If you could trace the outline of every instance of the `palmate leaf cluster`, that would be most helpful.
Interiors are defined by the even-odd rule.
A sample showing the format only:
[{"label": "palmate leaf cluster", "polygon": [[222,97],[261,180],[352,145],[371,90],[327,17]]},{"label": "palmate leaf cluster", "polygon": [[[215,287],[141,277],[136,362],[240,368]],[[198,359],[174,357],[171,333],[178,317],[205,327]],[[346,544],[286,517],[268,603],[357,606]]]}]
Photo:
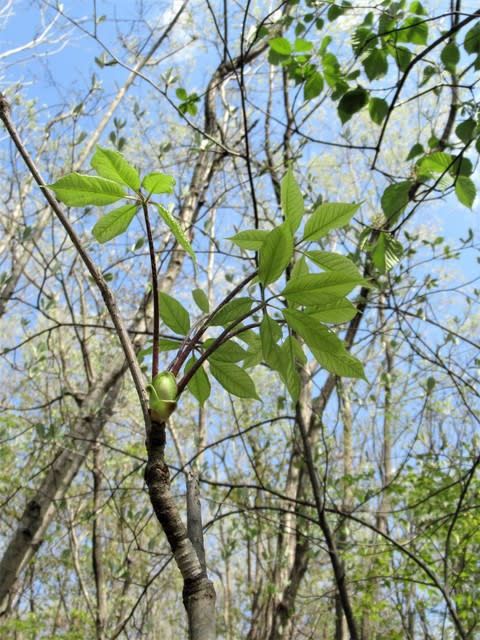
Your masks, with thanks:
[{"label": "palmate leaf cluster", "polygon": [[[162,173],[148,173],[141,181],[137,170],[126,161],[122,154],[114,150],[98,147],[91,161],[92,168],[97,172],[98,176],[89,176],[74,172],[64,176],[52,184],[47,185],[56,195],[59,200],[70,207],[110,205],[124,199],[130,202],[102,215],[91,231],[98,242],[104,243],[124,233],[143,204],[153,204],[161,217],[182,248],[194,259],[194,254],[189,241],[179,223],[162,204],[152,201],[152,195],[173,193],[175,178]],[[129,193],[126,188],[130,189],[134,194]]]},{"label": "palmate leaf cluster", "polygon": [[[361,362],[348,352],[343,342],[328,325],[347,322],[356,315],[356,307],[347,297],[356,286],[370,287],[350,259],[339,254],[316,250],[313,245],[333,230],[349,224],[359,205],[350,203],[322,203],[307,217],[302,194],[290,168],[281,182],[281,206],[283,222],[272,229],[246,229],[228,239],[242,250],[257,252],[258,270],[249,296],[239,295],[210,312],[207,296],[197,288],[191,295],[205,318],[206,327],[219,328],[219,335],[193,344],[183,372],[188,375],[187,387],[202,405],[208,399],[211,389],[209,372],[225,390],[239,397],[259,399],[253,379],[247,371],[262,362],[278,373],[294,402],[298,400],[300,389],[299,365],[307,364],[306,348],[326,371],[345,377],[365,378]],[[141,207],[153,205],[182,248],[195,260],[195,254],[180,224],[163,204],[152,201],[152,195],[173,193],[175,179],[167,174],[149,173],[141,180],[138,173],[119,152],[98,147],[91,164],[98,177],[72,173],[47,186],[68,206],[106,205],[125,200],[129,202],[101,216],[91,231],[100,243],[110,241],[125,232]],[[191,338],[192,324],[188,310],[175,298],[164,292],[158,292],[160,319],[173,334],[172,339],[159,341],[160,350],[182,350]],[[141,352],[141,359],[152,350],[148,348]],[[204,364],[208,360],[208,373]]]}]

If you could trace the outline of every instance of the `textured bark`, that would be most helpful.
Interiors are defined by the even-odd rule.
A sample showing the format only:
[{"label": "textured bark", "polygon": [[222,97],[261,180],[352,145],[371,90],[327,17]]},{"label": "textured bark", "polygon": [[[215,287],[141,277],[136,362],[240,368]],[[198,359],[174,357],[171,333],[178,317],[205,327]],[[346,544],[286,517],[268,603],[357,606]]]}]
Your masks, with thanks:
[{"label": "textured bark", "polygon": [[184,580],[183,599],[188,616],[190,640],[214,640],[216,636],[215,623],[215,591],[212,583],[208,578],[181,518],[170,489],[170,477],[169,470],[164,458],[165,438],[165,423],[158,422],[152,414],[150,435],[147,441],[148,460],[145,472],[145,479],[154,511],[166,536],[178,567]]}]

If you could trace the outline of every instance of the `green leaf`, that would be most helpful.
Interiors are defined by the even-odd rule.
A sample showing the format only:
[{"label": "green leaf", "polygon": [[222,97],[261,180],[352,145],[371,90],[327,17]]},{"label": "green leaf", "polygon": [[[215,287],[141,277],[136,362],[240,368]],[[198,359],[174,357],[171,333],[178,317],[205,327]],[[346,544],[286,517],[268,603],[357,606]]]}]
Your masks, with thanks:
[{"label": "green leaf", "polygon": [[296,350],[293,343],[297,341],[293,338],[287,339],[278,351],[279,363],[279,367],[276,369],[285,385],[294,403],[297,402],[300,394],[301,386],[301,379],[296,364]]},{"label": "green leaf", "polygon": [[381,125],[387,114],[389,108],[388,104],[384,99],[375,97],[371,97],[369,101],[368,108],[370,117],[373,122],[378,125]]},{"label": "green leaf", "polygon": [[332,22],[333,21],[345,13],[347,9],[348,8],[340,6],[337,4],[331,4],[328,10],[327,15],[328,20]]},{"label": "green leaf", "polygon": [[259,280],[262,284],[267,285],[277,280],[285,270],[289,263],[293,255],[294,247],[292,235],[287,222],[271,230],[266,238],[259,251],[259,263],[258,276]]},{"label": "green leaf", "polygon": [[[171,340],[163,338],[159,338],[159,349],[161,352],[168,351],[177,350],[181,347],[181,342],[179,341]],[[153,352],[153,348],[149,348],[152,350]]]},{"label": "green leaf", "polygon": [[125,232],[132,220],[139,206],[135,204],[133,205],[124,205],[106,214],[99,219],[92,229],[92,234],[98,242],[103,243]]},{"label": "green leaf", "polygon": [[60,178],[55,183],[45,186],[54,192],[59,200],[68,206],[76,207],[80,207],[88,205],[95,205],[100,206],[114,203],[126,196],[126,192],[117,182],[100,177],[87,176],[74,172]]},{"label": "green leaf", "polygon": [[282,330],[278,323],[267,314],[269,313],[265,313],[260,326],[260,336],[263,356],[266,363],[276,369],[277,369],[278,357],[279,348],[278,343],[282,336]]},{"label": "green leaf", "polygon": [[238,338],[243,341],[248,345],[247,355],[244,360],[243,363],[244,368],[249,368],[258,365],[262,360],[262,349],[259,335],[251,331],[246,331],[238,334]]},{"label": "green leaf", "polygon": [[392,56],[397,64],[398,68],[401,72],[405,72],[413,56],[412,52],[408,48],[400,46],[396,46],[396,43],[395,46],[389,46],[388,48],[389,52]]},{"label": "green leaf", "polygon": [[353,319],[357,313],[357,309],[346,297],[338,298],[333,295],[330,299],[326,296],[324,301],[320,307],[312,308],[307,308],[305,311],[308,315],[313,317],[320,322],[331,323],[340,323],[347,322]]},{"label": "green leaf", "polygon": [[460,52],[457,46],[454,42],[450,42],[445,45],[440,55],[441,60],[448,71],[454,72],[456,66],[460,60]]},{"label": "green leaf", "polygon": [[338,111],[342,124],[348,121],[356,113],[363,109],[366,105],[368,103],[369,95],[368,91],[359,86],[354,89],[346,92],[339,101],[338,107]]},{"label": "green leaf", "polygon": [[396,37],[398,42],[408,42],[420,45],[426,45],[428,38],[428,25],[424,20],[420,22],[419,18],[411,16],[404,21],[404,22],[396,32]]},{"label": "green leaf", "polygon": [[407,161],[412,159],[424,153],[424,149],[423,145],[419,143],[415,143],[411,148],[408,155],[406,159]]},{"label": "green leaf", "polygon": [[[247,351],[234,340],[230,339],[218,346],[213,353],[209,356],[209,360],[234,363],[239,362],[245,359],[247,355]],[[213,337],[204,342],[203,346],[206,351],[215,341]]]},{"label": "green leaf", "polygon": [[290,43],[286,38],[281,37],[272,39],[268,43],[270,47],[275,53],[280,54],[285,56],[289,56],[293,51],[292,47]]},{"label": "green leaf", "polygon": [[454,161],[453,155],[443,152],[435,152],[426,156],[425,156],[418,161],[417,166],[419,170],[422,174],[440,173],[444,173],[450,169]]},{"label": "green leaf", "polygon": [[480,21],[475,23],[475,24],[467,33],[464,40],[464,47],[465,51],[469,54],[480,54]]},{"label": "green leaf", "polygon": [[304,203],[302,194],[290,167],[289,167],[281,182],[281,203],[282,211],[286,221],[288,222],[292,235],[298,228],[304,214]]},{"label": "green leaf", "polygon": [[475,134],[476,124],[475,120],[471,118],[463,121],[456,127],[455,132],[457,136],[463,143],[467,144],[473,139]]},{"label": "green leaf", "polygon": [[140,187],[140,177],[136,169],[129,164],[125,159],[122,154],[117,151],[102,148],[97,145],[96,152],[91,160],[91,165],[100,176],[128,186],[134,191],[138,191]]},{"label": "green leaf", "polygon": [[308,241],[317,240],[324,236],[332,229],[342,227],[348,224],[360,205],[356,204],[332,203],[325,203],[320,205],[310,217],[305,225],[303,241]]},{"label": "green leaf", "polygon": [[295,52],[300,53],[311,51],[313,47],[313,43],[302,38],[297,38],[294,43],[294,48]]},{"label": "green leaf", "polygon": [[252,298],[243,297],[232,300],[222,307],[213,317],[210,321],[210,326],[225,326],[229,325],[249,312],[252,306],[253,302]]},{"label": "green leaf", "polygon": [[467,177],[463,176],[459,176],[456,180],[455,185],[455,192],[459,202],[470,209],[472,209],[473,203],[475,199],[476,195],[476,189],[475,185],[471,179]]},{"label": "green leaf", "polygon": [[169,228],[178,243],[190,256],[196,264],[196,256],[191,246],[191,245],[178,221],[172,216],[168,210],[159,203],[154,203],[160,215]]},{"label": "green leaf", "polygon": [[454,177],[460,176],[464,176],[468,177],[472,174],[474,169],[471,161],[469,158],[462,156],[458,156],[454,161],[452,165],[449,170],[450,174]]},{"label": "green leaf", "polygon": [[285,340],[281,348],[284,350],[288,347],[289,351],[293,354],[293,356],[297,362],[303,365],[306,365],[308,361],[306,356],[301,345],[296,337],[290,334]]},{"label": "green leaf", "polygon": [[408,180],[402,182],[396,183],[388,186],[383,193],[381,200],[381,205],[384,213],[387,218],[391,218],[397,214],[401,213],[408,203],[409,199],[409,194],[413,181]]},{"label": "green leaf", "polygon": [[334,333],[310,316],[294,310],[286,309],[283,313],[290,327],[302,337],[318,363],[328,371],[341,376],[366,379],[362,365],[358,360],[347,352],[343,343]]},{"label": "green leaf", "polygon": [[159,310],[161,319],[171,330],[180,335],[186,335],[190,329],[190,321],[188,312],[178,300],[163,292],[159,292]]},{"label": "green leaf", "polygon": [[292,270],[290,274],[290,279],[294,279],[301,276],[309,274],[308,266],[304,257],[303,256],[296,260]]},{"label": "green leaf", "polygon": [[183,88],[179,87],[181,88],[177,88],[175,92],[177,98],[182,101],[187,101],[188,99],[188,95],[187,91]]},{"label": "green leaf", "polygon": [[[187,384],[187,388],[198,401],[202,407],[210,395],[211,387],[208,376],[202,366],[200,366]],[[186,363],[184,370],[186,374],[196,362],[196,358],[193,357]]]},{"label": "green leaf", "polygon": [[391,270],[399,261],[403,254],[403,248],[400,242],[394,239],[390,233],[386,232],[381,232],[371,253],[373,263],[381,273],[385,273]]},{"label": "green leaf", "polygon": [[304,100],[310,100],[315,98],[319,96],[322,92],[324,87],[324,83],[323,76],[317,71],[316,71],[310,75],[305,83],[304,88]]},{"label": "green leaf", "polygon": [[211,373],[225,390],[234,395],[241,398],[250,398],[259,399],[252,379],[245,370],[235,364],[209,360],[210,368]]},{"label": "green leaf", "polygon": [[147,174],[143,179],[142,186],[150,193],[160,194],[164,193],[173,194],[174,192],[175,179],[169,175],[155,172]]},{"label": "green leaf", "polygon": [[238,233],[234,236],[227,238],[229,240],[233,243],[237,245],[241,248],[248,250],[252,250],[256,251],[260,249],[269,232],[265,230],[245,230]]},{"label": "green leaf", "polygon": [[356,267],[351,260],[337,253],[318,251],[308,251],[304,254],[316,264],[326,271],[339,271],[351,274],[356,277],[360,278],[361,276]]},{"label": "green leaf", "polygon": [[313,274],[302,276],[294,280],[290,280],[281,294],[294,304],[307,305],[320,305],[326,301],[331,301],[333,296],[342,297],[348,294],[358,285],[368,286],[367,282],[359,276],[341,272],[327,272],[329,273]]},{"label": "green leaf", "polygon": [[195,302],[201,311],[205,313],[209,313],[209,303],[206,293],[201,289],[197,288],[192,291],[192,295]]},{"label": "green leaf", "polygon": [[388,71],[388,63],[386,53],[380,49],[373,49],[366,58],[362,61],[366,74],[370,81],[383,77]]}]

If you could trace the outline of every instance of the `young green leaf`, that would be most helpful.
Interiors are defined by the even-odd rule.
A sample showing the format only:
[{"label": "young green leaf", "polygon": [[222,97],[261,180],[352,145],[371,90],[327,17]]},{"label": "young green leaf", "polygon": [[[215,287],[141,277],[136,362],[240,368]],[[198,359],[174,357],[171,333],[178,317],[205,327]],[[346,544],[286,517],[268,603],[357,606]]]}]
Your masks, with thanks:
[{"label": "young green leaf", "polygon": [[326,235],[330,230],[342,227],[348,224],[360,205],[358,204],[332,203],[324,203],[318,206],[305,225],[303,241],[310,241],[317,240]]},{"label": "young green leaf", "polygon": [[453,73],[455,72],[455,68],[460,60],[460,52],[457,46],[454,42],[448,42],[443,49],[440,55],[440,58],[444,65],[447,70]]},{"label": "young green leaf", "polygon": [[304,203],[302,194],[290,167],[287,171],[281,182],[281,205],[283,213],[293,235],[298,228],[304,214]]},{"label": "young green leaf", "polygon": [[[187,388],[198,401],[202,407],[210,395],[211,387],[209,379],[202,365],[192,377],[187,384]],[[186,364],[184,370],[186,374],[196,362],[196,358],[192,356]]]},{"label": "young green leaf", "polygon": [[243,398],[250,398],[259,399],[255,387],[253,380],[245,370],[235,364],[209,360],[210,370],[212,374],[225,390],[234,395]]},{"label": "young green leaf", "polygon": [[385,273],[392,269],[399,261],[403,253],[403,248],[400,242],[394,239],[390,233],[386,232],[381,232],[371,253],[373,263],[381,273]]},{"label": "young green leaf", "polygon": [[322,366],[329,372],[342,376],[360,378],[365,378],[362,364],[353,356],[346,351],[344,344],[335,334],[315,320],[315,318],[300,312],[286,308],[283,312],[289,326],[301,336],[317,361]]},{"label": "young green leaf", "polygon": [[148,174],[143,178],[142,185],[148,193],[160,194],[164,193],[173,194],[176,181],[172,176],[160,173],[153,172]]},{"label": "young green leaf", "polygon": [[261,363],[262,359],[262,348],[259,335],[250,330],[238,334],[238,338],[247,344],[248,346],[247,354],[243,361],[243,366],[245,369],[253,367]]},{"label": "young green leaf", "polygon": [[282,336],[282,330],[278,323],[267,314],[269,313],[265,313],[260,326],[260,337],[262,345],[262,351],[264,359],[267,364],[275,369],[278,369],[278,353],[279,349],[278,342]]},{"label": "young green leaf", "polygon": [[331,301],[333,296],[339,298],[344,296],[351,292],[357,285],[368,286],[367,282],[359,276],[350,273],[338,272],[327,272],[329,273],[309,274],[289,281],[281,294],[291,303],[311,306],[314,305],[320,305],[327,301]]},{"label": "young green leaf", "polygon": [[243,249],[258,251],[261,247],[264,241],[270,232],[266,230],[244,230],[231,237],[226,238]]},{"label": "young green leaf", "polygon": [[[181,347],[181,342],[177,340],[171,340],[163,338],[159,338],[159,349],[161,352],[168,351],[177,350]],[[151,348],[151,351],[153,351],[153,348]]]},{"label": "young green leaf", "polygon": [[422,20],[417,17],[411,16],[404,21],[401,25],[401,27],[396,33],[397,42],[407,42],[420,45],[426,45],[428,38],[428,24],[424,19]]},{"label": "young green leaf", "polygon": [[370,81],[383,77],[388,71],[388,62],[386,53],[381,49],[375,48],[364,58],[362,63],[367,76]]},{"label": "young green leaf", "polygon": [[80,207],[88,205],[95,205],[99,206],[111,204],[125,197],[126,192],[117,182],[100,177],[87,176],[74,172],[64,176],[52,184],[45,186],[49,189],[53,191],[58,199],[68,206],[75,207]]},{"label": "young green leaf", "polygon": [[294,247],[292,235],[287,222],[273,229],[268,235],[259,251],[259,263],[258,276],[259,280],[262,284],[267,285],[277,280],[285,270],[289,263],[293,255]]},{"label": "young green leaf", "polygon": [[354,318],[357,312],[356,308],[347,298],[325,297],[325,299],[321,306],[309,307],[305,311],[308,315],[323,323],[340,323],[347,322]]},{"label": "young green leaf", "polygon": [[345,93],[340,100],[338,106],[338,111],[342,124],[348,121],[353,115],[361,110],[368,103],[369,97],[369,92],[359,86],[354,89]]},{"label": "young green leaf", "polygon": [[477,124],[473,118],[469,118],[463,121],[456,127],[455,132],[458,138],[467,145],[474,137]]},{"label": "young green leaf", "polygon": [[396,183],[388,186],[383,193],[381,200],[381,205],[384,213],[387,218],[390,218],[402,212],[408,203],[410,189],[413,183],[410,179],[402,182]]},{"label": "young green leaf", "polygon": [[309,100],[313,99],[317,97],[322,93],[324,86],[324,82],[323,77],[318,71],[314,71],[308,78],[304,86],[304,100]]},{"label": "young green leaf", "polygon": [[439,173],[443,173],[449,170],[452,166],[455,158],[450,154],[443,152],[435,152],[426,156],[425,156],[418,161],[417,166],[420,173],[424,174]]},{"label": "young green leaf", "polygon": [[92,234],[98,242],[103,243],[125,232],[132,220],[138,208],[136,204],[131,205],[125,205],[110,212],[101,217],[94,226],[92,230]]},{"label": "young green leaf", "polygon": [[250,298],[242,297],[241,298],[233,299],[220,309],[213,317],[209,323],[213,326],[227,326],[250,311],[254,301]]},{"label": "young green leaf", "polygon": [[[247,355],[246,350],[233,340],[231,339],[216,348],[214,352],[209,356],[209,360],[235,363],[244,360]],[[203,346],[205,350],[209,348],[215,340],[211,338],[204,342]]]},{"label": "young green leaf", "polygon": [[134,191],[138,191],[140,187],[140,178],[137,170],[126,161],[122,154],[116,151],[102,148],[97,146],[96,152],[91,160],[91,165],[101,177],[112,180],[129,187]]},{"label": "young green leaf", "polygon": [[190,329],[190,321],[188,312],[178,300],[163,292],[159,292],[159,312],[162,320],[171,330],[180,335],[186,335]]},{"label": "young green leaf", "polygon": [[199,308],[203,313],[209,313],[209,303],[206,293],[201,289],[197,288],[192,291],[192,295],[195,302]]},{"label": "young green leaf", "polygon": [[476,195],[476,189],[475,185],[471,179],[467,177],[463,176],[459,176],[456,180],[455,185],[455,192],[459,202],[470,209],[472,209],[473,203],[475,199]]},{"label": "young green leaf", "polygon": [[281,37],[272,39],[268,43],[272,51],[279,54],[286,56],[292,54],[292,47],[290,43],[286,38]]},{"label": "young green leaf", "polygon": [[411,148],[407,156],[407,161],[412,159],[424,153],[425,151],[423,145],[420,143],[415,143]]},{"label": "young green leaf", "polygon": [[290,279],[294,279],[304,275],[307,275],[309,272],[308,266],[304,256],[302,256],[296,260],[290,274]]},{"label": "young green leaf", "polygon": [[326,271],[340,271],[345,273],[349,273],[357,277],[361,277],[361,276],[356,267],[351,260],[337,253],[318,251],[308,251],[304,254],[317,265]]},{"label": "young green leaf", "polygon": [[161,217],[164,221],[181,247],[189,254],[195,264],[196,262],[196,256],[179,222],[172,216],[168,210],[159,203],[154,203]]},{"label": "young green leaf", "polygon": [[296,364],[296,350],[292,341],[287,338],[282,347],[278,349],[279,366],[277,370],[291,397],[293,402],[296,403],[299,397],[301,388],[301,379]]},{"label": "young green leaf", "polygon": [[368,108],[370,117],[373,122],[378,125],[381,125],[386,116],[388,112],[388,103],[384,99],[376,97],[371,97],[368,104]]}]

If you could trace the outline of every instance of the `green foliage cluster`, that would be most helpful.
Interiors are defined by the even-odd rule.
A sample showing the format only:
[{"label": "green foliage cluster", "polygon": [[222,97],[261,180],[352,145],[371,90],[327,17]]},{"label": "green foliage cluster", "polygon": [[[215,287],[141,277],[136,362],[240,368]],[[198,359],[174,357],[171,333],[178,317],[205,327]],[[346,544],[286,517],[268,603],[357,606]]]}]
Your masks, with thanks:
[{"label": "green foliage cluster", "polygon": [[[281,208],[284,222],[270,230],[246,229],[229,239],[242,250],[257,252],[258,270],[255,277],[260,297],[255,296],[253,287],[249,296],[237,296],[210,312],[207,298],[201,290],[195,290],[192,295],[197,305],[206,316],[203,332],[209,327],[224,328],[218,338],[196,343],[184,350],[192,341],[190,314],[180,301],[164,292],[157,292],[162,322],[175,334],[174,340],[160,341],[159,348],[166,351],[181,345],[180,352],[191,356],[185,366],[189,389],[201,404],[209,398],[211,386],[203,363],[208,359],[210,373],[224,389],[239,397],[259,399],[253,380],[247,370],[263,361],[280,376],[294,403],[298,400],[301,384],[297,365],[307,363],[306,346],[324,369],[340,376],[365,378],[361,362],[346,350],[343,342],[328,325],[347,322],[355,316],[356,308],[346,296],[357,286],[370,287],[351,260],[339,254],[311,249],[312,244],[324,238],[331,231],[348,225],[360,205],[347,203],[322,203],[310,214],[306,214],[303,196],[290,168],[281,183]],[[90,164],[99,176],[90,176],[72,173],[47,186],[67,206],[108,205],[125,199],[129,202],[100,217],[91,232],[101,244],[125,232],[139,209],[153,205],[182,247],[195,259],[193,250],[178,221],[161,203],[152,201],[152,195],[172,193],[175,182],[171,176],[159,173],[149,173],[141,180],[137,171],[119,152],[98,147]],[[152,406],[167,418],[173,409],[175,397],[157,397],[153,380],[151,395]],[[275,286],[282,277],[287,279],[279,291]],[[166,401],[172,404],[168,411],[159,406]]]}]

